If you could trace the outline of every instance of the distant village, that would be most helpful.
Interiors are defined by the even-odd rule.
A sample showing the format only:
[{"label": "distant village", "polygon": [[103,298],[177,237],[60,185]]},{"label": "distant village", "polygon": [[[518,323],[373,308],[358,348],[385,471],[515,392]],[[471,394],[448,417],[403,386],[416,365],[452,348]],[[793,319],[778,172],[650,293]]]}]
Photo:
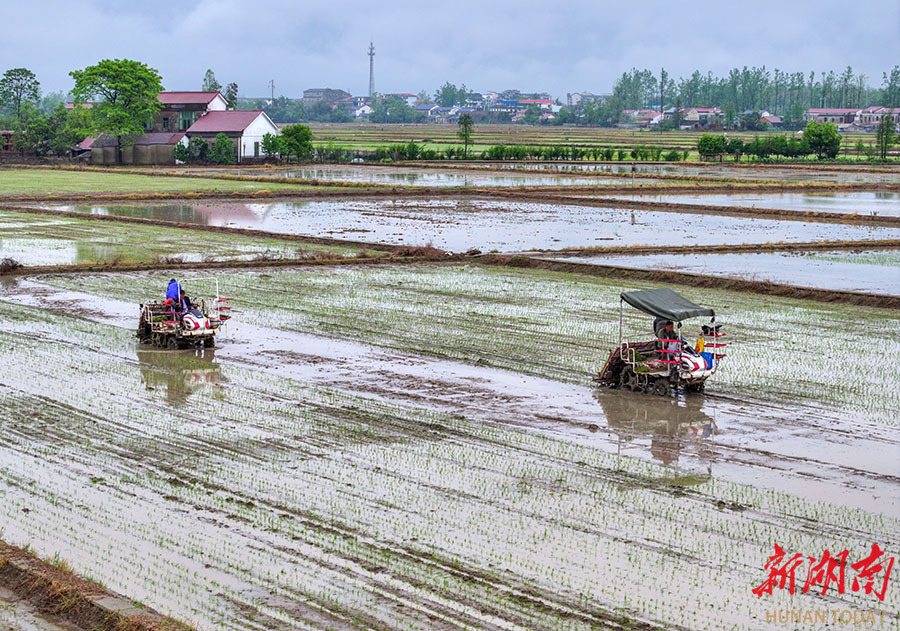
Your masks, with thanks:
[{"label": "distant village", "polygon": [[[632,69],[615,82],[612,93],[575,92],[566,94],[565,103],[545,92],[526,93],[517,89],[477,92],[447,82],[431,96],[426,92],[377,93],[374,78],[374,45],[369,46],[369,94],[357,97],[346,90],[328,87],[305,89],[301,98],[275,97],[273,80],[271,98],[238,98],[238,84],[230,82],[223,91],[212,70],[207,70],[201,91],[163,91],[158,94],[160,109],[143,123],[143,135],[133,133],[124,145],[115,134],[84,138],[74,148],[48,149],[48,142],[30,129],[41,130],[40,124],[50,113],[36,111],[38,80],[26,69],[12,69],[3,76],[19,74],[34,93],[24,112],[38,112],[23,117],[18,106],[14,119],[7,103],[7,119],[14,124],[0,131],[0,151],[12,152],[17,134],[21,153],[67,152],[99,164],[173,164],[188,146],[212,147],[217,140],[234,155],[225,156],[237,162],[259,160],[272,153],[264,145],[267,136],[278,136],[286,123],[339,122],[458,124],[502,123],[540,125],[606,126],[625,129],[718,131],[736,129],[747,131],[802,129],[810,122],[834,124],[839,132],[873,132],[885,120],[900,125],[900,66],[886,74],[882,90],[865,87],[863,75],[855,78],[850,68],[840,77],[831,72],[814,82],[814,72],[805,83],[803,73],[786,74],[776,70],[773,82],[765,68],[734,70],[727,79],[696,73],[676,83],[662,70],[658,79],[651,71]],[[879,100],[889,103],[852,107],[847,105]],[[687,105],[681,103],[718,103],[728,107]],[[843,107],[805,107],[815,102]],[[74,103],[64,104],[67,111],[77,115]],[[784,116],[754,106],[767,105]],[[84,101],[78,106],[90,108],[92,104]]]},{"label": "distant village", "polygon": [[[512,123],[553,121],[565,109],[578,109],[589,103],[605,104],[610,95],[585,92],[567,94],[567,102],[562,104],[545,93],[523,95],[517,89],[501,92],[487,92],[479,95],[480,99],[467,99],[464,103],[451,106],[441,106],[429,101],[424,101],[412,93],[381,94],[381,98],[400,100],[425,116],[423,122],[438,124],[457,123],[460,115],[469,114],[475,123],[497,113],[509,114],[508,122]],[[672,107],[664,110],[650,108],[622,110],[621,120],[613,127],[624,128],[655,128],[667,122],[677,122],[672,128],[683,130],[721,130],[725,125],[725,113],[719,107]],[[900,108],[890,108],[877,105],[864,108],[809,108],[804,113],[803,122],[835,123],[840,131],[874,131],[884,114],[892,116],[896,124],[900,124]],[[349,113],[355,120],[366,120],[372,113],[373,96],[353,96],[344,90],[328,88],[312,88],[304,91],[302,101],[308,108],[319,103]],[[779,129],[783,126],[782,118],[765,110],[746,110],[738,116],[756,114],[766,128]],[[536,109],[539,113],[537,118],[525,118]],[[739,126],[739,121],[733,121],[729,126]]]}]

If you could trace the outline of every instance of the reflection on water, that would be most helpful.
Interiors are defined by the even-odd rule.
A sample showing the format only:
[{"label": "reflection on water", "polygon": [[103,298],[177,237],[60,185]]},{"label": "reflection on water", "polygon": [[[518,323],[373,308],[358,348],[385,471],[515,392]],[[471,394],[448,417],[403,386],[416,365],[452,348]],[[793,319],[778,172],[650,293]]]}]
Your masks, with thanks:
[{"label": "reflection on water", "polygon": [[677,462],[682,449],[691,444],[698,444],[700,458],[712,458],[702,443],[719,433],[715,421],[703,411],[704,397],[696,394],[676,398],[655,396],[646,394],[604,389],[595,391],[594,397],[600,404],[609,426],[619,437],[619,451],[636,439],[650,438],[650,451],[653,458],[665,464]]},{"label": "reflection on water", "polygon": [[256,226],[265,214],[265,209],[259,212],[255,211],[256,205],[236,202],[216,203],[207,203],[175,204],[134,204],[112,205],[64,205],[55,208],[96,215],[110,215],[191,224],[217,226],[237,224],[244,226]]},{"label": "reflection on water", "polygon": [[215,349],[204,349],[179,351],[159,350],[142,350],[136,351],[140,366],[142,381],[148,391],[165,387],[167,403],[173,407],[184,404],[192,393],[211,384],[221,384],[227,381],[219,364],[215,362]]},{"label": "reflection on water", "polygon": [[[259,178],[294,178],[306,180],[379,184],[386,185],[442,187],[474,186],[485,187],[560,186],[579,186],[620,185],[626,182],[623,178],[610,178],[549,173],[535,173],[523,172],[514,174],[476,170],[422,168],[379,165],[375,166],[353,166],[289,167],[274,169],[236,169],[215,172]],[[189,172],[201,174],[208,172],[201,168]],[[645,183],[656,180],[643,179]]]},{"label": "reflection on water", "polygon": [[[763,219],[684,213],[675,216],[667,212],[508,200],[443,198],[418,200],[369,200],[287,201],[256,203],[204,203],[191,205],[199,224],[264,230],[270,232],[404,245],[422,245],[430,243],[437,248],[460,252],[473,248],[511,252],[611,245],[712,245],[804,241],[819,241],[889,239],[900,237],[900,228]],[[150,205],[137,206],[111,204],[103,206],[63,206],[67,211],[135,215],[164,220],[171,207]]]}]

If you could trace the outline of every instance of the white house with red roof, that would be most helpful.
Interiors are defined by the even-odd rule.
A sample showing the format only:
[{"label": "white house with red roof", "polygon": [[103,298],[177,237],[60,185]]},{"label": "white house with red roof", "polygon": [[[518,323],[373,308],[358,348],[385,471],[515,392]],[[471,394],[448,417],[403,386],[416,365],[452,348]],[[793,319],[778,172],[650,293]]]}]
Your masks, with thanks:
[{"label": "white house with red roof", "polygon": [[213,143],[217,135],[222,133],[232,140],[235,147],[235,156],[238,163],[249,160],[259,159],[263,156],[261,148],[263,136],[267,134],[278,135],[279,131],[278,127],[263,110],[228,110],[224,111],[211,111],[202,116],[186,130],[185,137],[181,142],[186,145],[190,138],[199,137]]},{"label": "white house with red roof", "polygon": [[[145,126],[145,135],[132,138],[131,142],[121,148],[122,164],[174,164],[174,146],[179,143],[186,144],[191,136],[198,136],[213,141],[220,132],[231,138],[235,146],[235,155],[238,162],[260,156],[262,136],[267,133],[278,135],[279,129],[263,111],[228,111],[226,101],[218,91],[183,91],[178,92],[161,92],[158,97],[162,107]],[[118,144],[115,138],[100,137],[91,144],[91,163],[96,164],[116,164]]]}]

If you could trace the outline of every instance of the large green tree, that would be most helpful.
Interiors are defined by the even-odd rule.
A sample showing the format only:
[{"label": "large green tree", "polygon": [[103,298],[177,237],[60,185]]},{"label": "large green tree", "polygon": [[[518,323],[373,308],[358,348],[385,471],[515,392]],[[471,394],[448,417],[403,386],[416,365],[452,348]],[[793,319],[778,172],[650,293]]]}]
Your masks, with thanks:
[{"label": "large green tree", "polygon": [[804,131],[803,138],[812,152],[816,153],[819,158],[835,158],[840,150],[841,139],[836,126],[832,123],[818,123],[815,121],[810,121]]},{"label": "large green tree", "polygon": [[[436,104],[442,107],[452,107],[459,101],[460,95],[460,91],[455,85],[448,82],[446,82],[435,92],[434,99]],[[462,87],[462,92],[465,93],[465,86]]]},{"label": "large green tree", "polygon": [[144,126],[162,106],[158,96],[163,89],[160,76],[156,70],[140,62],[126,59],[106,59],[84,69],[70,72],[75,82],[72,92],[76,104],[97,100],[92,107],[92,133],[113,136],[117,139],[117,162],[121,163],[121,152],[123,143],[133,143],[134,136],[144,136]]},{"label": "large green tree", "polygon": [[25,68],[15,68],[6,71],[0,79],[0,104],[11,110],[19,121],[22,117],[22,108],[24,104],[36,104],[40,94],[40,85],[35,76],[31,71]]},{"label": "large green tree", "polygon": [[290,158],[291,155],[297,156],[298,160],[308,157],[312,154],[312,134],[308,126],[300,124],[295,124],[283,128],[280,136],[282,143],[282,152]]}]

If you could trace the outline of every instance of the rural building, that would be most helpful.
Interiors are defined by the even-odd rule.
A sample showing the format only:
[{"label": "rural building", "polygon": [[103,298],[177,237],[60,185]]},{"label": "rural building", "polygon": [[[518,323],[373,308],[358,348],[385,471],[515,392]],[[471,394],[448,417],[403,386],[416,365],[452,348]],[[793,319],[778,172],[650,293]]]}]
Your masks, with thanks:
[{"label": "rural building", "polygon": [[395,98],[399,100],[403,101],[409,106],[415,106],[418,100],[417,95],[410,93],[394,93],[382,95],[386,98]]},{"label": "rural building", "polygon": [[[131,139],[131,144],[123,144],[121,150],[123,164],[149,165],[174,164],[174,145],[184,137],[184,133],[160,132],[149,132],[144,136],[137,136]],[[91,153],[90,160],[92,165],[106,165],[117,164],[117,138],[103,135],[94,140],[90,147]]]},{"label": "rural building", "polygon": [[304,89],[302,101],[305,106],[309,106],[319,102],[324,102],[330,105],[334,105],[339,101],[353,97],[350,93],[340,89],[322,88]]},{"label": "rural building", "polygon": [[871,106],[859,111],[855,121],[862,128],[868,130],[873,130],[879,126],[883,116],[889,115],[892,119],[895,125],[900,124],[900,108],[889,108],[881,106]]},{"label": "rural building", "polygon": [[[278,128],[263,111],[239,111],[227,110],[226,102],[219,92],[162,92],[158,97],[163,106],[145,126],[145,136],[132,138],[132,143],[122,147],[122,164],[148,165],[175,164],[174,149],[177,143],[187,144],[191,136],[197,136],[214,142],[217,133],[225,133],[235,145],[235,155],[238,162],[259,157],[262,137],[265,133],[278,134]],[[117,164],[117,142],[115,138],[102,136],[90,144],[92,164]]]},{"label": "rural building", "polygon": [[267,134],[278,135],[279,131],[278,127],[263,110],[228,110],[209,112],[197,120],[184,134],[184,139],[180,140],[184,145],[193,137],[200,137],[212,143],[219,133],[223,133],[232,140],[235,147],[235,156],[238,163],[262,158],[261,147],[263,136]]},{"label": "rural building", "polygon": [[164,107],[155,116],[153,120],[145,131],[162,133],[185,132],[201,117],[208,112],[217,111],[224,111],[228,108],[226,102],[219,92],[161,92],[158,98]]},{"label": "rural building", "polygon": [[588,92],[583,92],[579,93],[567,93],[567,107],[577,107],[587,103],[599,101],[601,104],[605,103],[606,99],[612,95],[604,94],[599,95]]},{"label": "rural building", "polygon": [[710,127],[721,126],[723,118],[723,114],[721,109],[717,107],[702,107],[680,108],[674,107],[663,111],[662,120],[671,120],[679,117],[679,128],[684,130],[697,129],[704,129]]},{"label": "rural building", "polygon": [[[218,91],[186,91],[184,92],[161,92],[158,97],[162,107],[145,126],[145,136],[134,138],[132,144],[122,147],[122,163],[146,165],[163,164],[174,164],[174,146],[183,139],[186,131],[200,118],[209,112],[226,110],[226,102]],[[115,138],[101,136],[90,145],[91,153],[91,164],[117,164],[117,142]]]},{"label": "rural building", "polygon": [[804,122],[809,122],[814,121],[819,123],[852,124],[860,110],[857,108],[809,108],[804,115]]}]

